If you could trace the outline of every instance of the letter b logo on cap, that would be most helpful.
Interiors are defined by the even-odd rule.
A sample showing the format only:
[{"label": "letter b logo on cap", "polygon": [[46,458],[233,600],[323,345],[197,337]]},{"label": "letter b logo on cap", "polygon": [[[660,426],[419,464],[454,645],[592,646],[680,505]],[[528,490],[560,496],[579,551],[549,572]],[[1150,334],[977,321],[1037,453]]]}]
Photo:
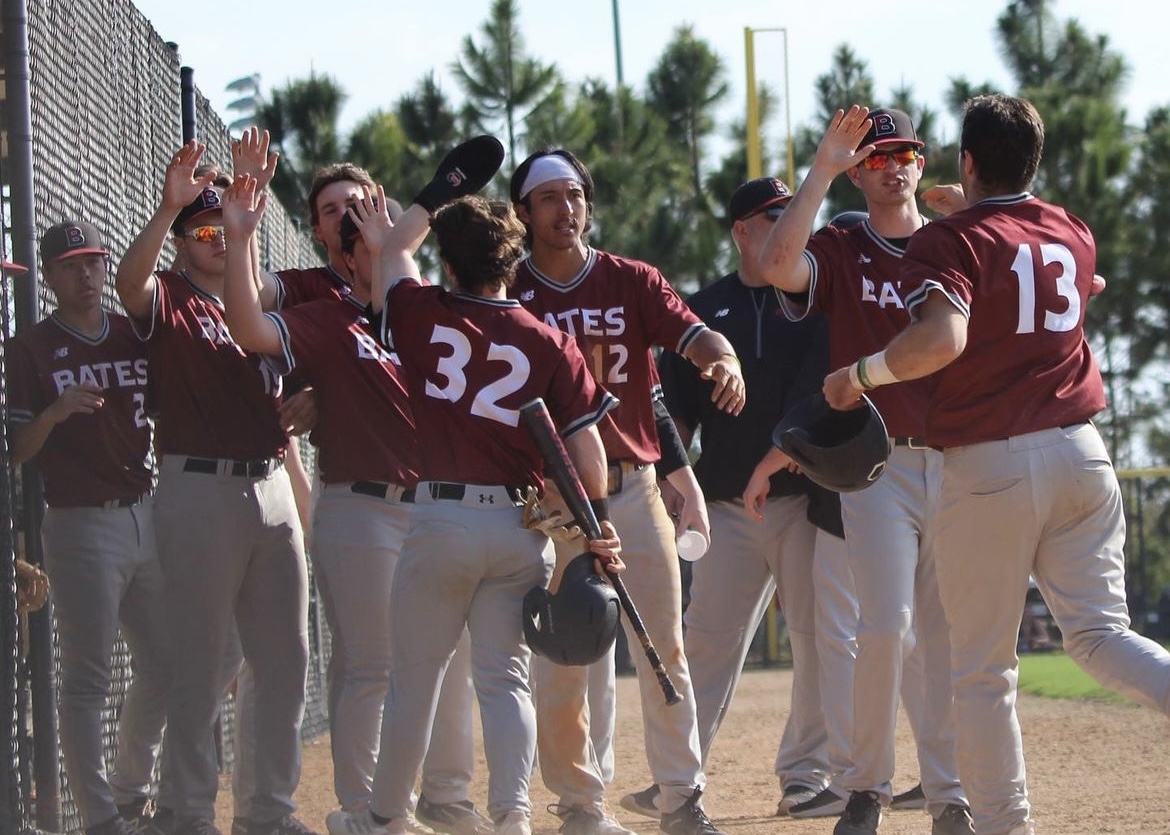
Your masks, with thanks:
[{"label": "letter b logo on cap", "polygon": [[65,230],[65,241],[67,249],[73,249],[85,245],[86,239],[84,231],[79,226],[68,226]]}]

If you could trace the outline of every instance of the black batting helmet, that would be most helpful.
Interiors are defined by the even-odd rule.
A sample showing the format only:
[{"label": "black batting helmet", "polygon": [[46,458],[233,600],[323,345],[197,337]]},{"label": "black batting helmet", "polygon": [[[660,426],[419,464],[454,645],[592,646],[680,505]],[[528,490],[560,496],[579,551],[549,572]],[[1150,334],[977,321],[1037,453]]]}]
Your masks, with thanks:
[{"label": "black batting helmet", "polygon": [[594,555],[587,552],[574,558],[566,567],[556,594],[550,594],[545,587],[534,587],[525,596],[523,603],[523,628],[526,641],[534,653],[546,657],[555,663],[568,666],[583,666],[591,664],[604,656],[615,641],[619,622],[620,603],[614,588],[593,570]]},{"label": "black batting helmet", "polygon": [[862,396],[860,407],[843,411],[832,409],[825,400],[822,393],[818,392],[801,401],[787,412],[773,431],[772,442],[793,459],[813,482],[835,492],[854,492],[868,487],[882,475],[890,453],[890,444],[882,417],[868,397]]},{"label": "black batting helmet", "polygon": [[832,218],[827,225],[842,230],[848,230],[858,225],[867,220],[869,216],[867,212],[852,210],[847,210],[839,213]]}]

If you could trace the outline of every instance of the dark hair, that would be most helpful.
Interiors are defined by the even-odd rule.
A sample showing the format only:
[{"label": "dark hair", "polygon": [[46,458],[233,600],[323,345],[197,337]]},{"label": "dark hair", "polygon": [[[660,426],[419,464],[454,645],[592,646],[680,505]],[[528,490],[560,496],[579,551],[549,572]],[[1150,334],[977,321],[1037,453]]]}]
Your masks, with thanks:
[{"label": "dark hair", "polygon": [[1044,124],[1036,108],[1027,100],[1000,94],[977,96],[966,103],[961,132],[960,150],[970,154],[975,165],[975,176],[985,189],[993,192],[1014,193],[1027,191],[1037,173],[1044,146]]},{"label": "dark hair", "polygon": [[350,181],[373,189],[376,185],[370,174],[363,168],[352,163],[345,162],[332,164],[321,168],[314,177],[308,197],[309,217],[311,227],[319,224],[317,199],[324,188],[336,182]]},{"label": "dark hair", "polygon": [[225,172],[215,164],[201,164],[194,169],[194,177],[197,179],[213,172],[215,176],[210,185],[225,189],[231,186],[233,181],[231,176]]},{"label": "dark hair", "polygon": [[571,152],[565,149],[552,149],[546,147],[531,154],[517,167],[510,180],[510,196],[513,203],[523,203],[520,197],[520,191],[531,167],[537,159],[551,155],[557,155],[565,159],[577,172],[582,182],[586,201],[591,204],[593,199],[594,185],[591,175],[585,165]]},{"label": "dark hair", "polygon": [[473,195],[459,199],[440,209],[431,220],[430,224],[436,235],[440,258],[447,263],[457,279],[460,291],[479,295],[485,288],[491,290],[513,285],[518,266],[524,255],[525,228],[508,203]]}]

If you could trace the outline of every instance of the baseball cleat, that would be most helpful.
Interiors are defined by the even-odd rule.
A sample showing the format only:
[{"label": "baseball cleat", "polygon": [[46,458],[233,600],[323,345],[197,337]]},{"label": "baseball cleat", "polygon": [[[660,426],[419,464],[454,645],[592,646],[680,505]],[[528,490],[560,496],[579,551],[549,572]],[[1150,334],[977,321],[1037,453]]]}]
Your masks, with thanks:
[{"label": "baseball cleat", "polygon": [[870,791],[853,791],[844,811],[834,828],[833,835],[875,835],[882,819],[882,808],[877,793]]},{"label": "baseball cleat", "polygon": [[671,812],[662,814],[659,824],[659,830],[666,835],[724,835],[714,825],[699,804],[699,799],[702,793],[701,789],[695,789],[692,795],[677,809]]},{"label": "baseball cleat", "polygon": [[656,802],[660,792],[659,785],[655,784],[642,791],[630,793],[622,797],[619,804],[623,809],[655,819],[660,819],[661,813]]},{"label": "baseball cleat", "polygon": [[792,784],[785,787],[777,807],[776,816],[788,816],[792,807],[813,800],[818,794],[817,790],[801,784]]},{"label": "baseball cleat", "polygon": [[476,809],[474,803],[469,800],[460,801],[444,804],[432,803],[420,794],[416,805],[415,816],[420,822],[445,835],[491,835],[495,830],[495,824]]},{"label": "baseball cleat", "polygon": [[232,835],[236,835],[238,823],[244,835],[317,835],[317,833],[292,814],[273,821],[262,822],[238,817],[233,820]]},{"label": "baseball cleat", "polygon": [[436,835],[433,829],[420,823],[413,815],[392,819],[384,824],[376,822],[368,810],[353,813],[338,809],[327,816],[326,825],[329,835]]},{"label": "baseball cleat", "polygon": [[894,795],[890,804],[890,809],[895,810],[915,810],[925,808],[926,802],[924,793],[920,782],[907,791],[900,794]]},{"label": "baseball cleat", "polygon": [[810,800],[795,805],[789,808],[788,815],[796,819],[804,819],[824,817],[838,817],[845,811],[847,800],[834,792],[831,788],[826,788]]},{"label": "baseball cleat", "polygon": [[940,815],[933,820],[931,835],[974,835],[973,822],[969,807],[962,804],[948,804]]},{"label": "baseball cleat", "polygon": [[530,816],[521,810],[514,810],[509,812],[496,824],[495,831],[496,835],[532,835],[532,830]]}]

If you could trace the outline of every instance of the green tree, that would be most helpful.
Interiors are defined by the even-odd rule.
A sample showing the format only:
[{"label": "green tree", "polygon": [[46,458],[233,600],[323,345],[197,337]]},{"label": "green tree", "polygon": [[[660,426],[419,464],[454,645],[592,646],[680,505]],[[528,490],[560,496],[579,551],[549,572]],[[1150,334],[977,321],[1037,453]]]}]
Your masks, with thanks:
[{"label": "green tree", "polygon": [[701,201],[704,195],[702,169],[703,143],[715,130],[714,108],[727,96],[729,88],[725,79],[726,71],[722,61],[706,42],[696,37],[692,26],[686,25],[678,28],[647,80],[647,102],[666,122],[671,135],[682,137],[690,160],[693,196],[696,201]]},{"label": "green tree", "polygon": [[308,217],[307,202],[308,184],[320,166],[340,160],[341,139],[338,124],[341,108],[347,97],[346,91],[329,75],[317,75],[314,71],[308,78],[293,80],[272,92],[270,99],[258,108],[257,117],[259,124],[269,130],[274,147],[281,152],[282,160],[271,187],[288,211],[296,217]]},{"label": "green tree", "polygon": [[[854,104],[877,107],[874,82],[866,63],[846,44],[842,44],[833,52],[830,70],[816,78],[814,82],[817,94],[817,113],[814,122],[799,129],[797,140],[797,156],[811,164],[823,135],[838,109],[847,109]],[[836,177],[831,185],[824,203],[824,212],[830,217],[842,211],[867,209],[864,196],[846,177]]]},{"label": "green tree", "polygon": [[527,56],[518,22],[519,13],[515,0],[493,0],[489,19],[481,26],[482,47],[469,35],[464,38],[460,58],[453,64],[452,68],[473,109],[476,121],[486,129],[503,122],[506,131],[508,148],[512,159],[516,158],[517,133],[519,126],[537,110],[554,90],[558,77],[556,68]]}]

